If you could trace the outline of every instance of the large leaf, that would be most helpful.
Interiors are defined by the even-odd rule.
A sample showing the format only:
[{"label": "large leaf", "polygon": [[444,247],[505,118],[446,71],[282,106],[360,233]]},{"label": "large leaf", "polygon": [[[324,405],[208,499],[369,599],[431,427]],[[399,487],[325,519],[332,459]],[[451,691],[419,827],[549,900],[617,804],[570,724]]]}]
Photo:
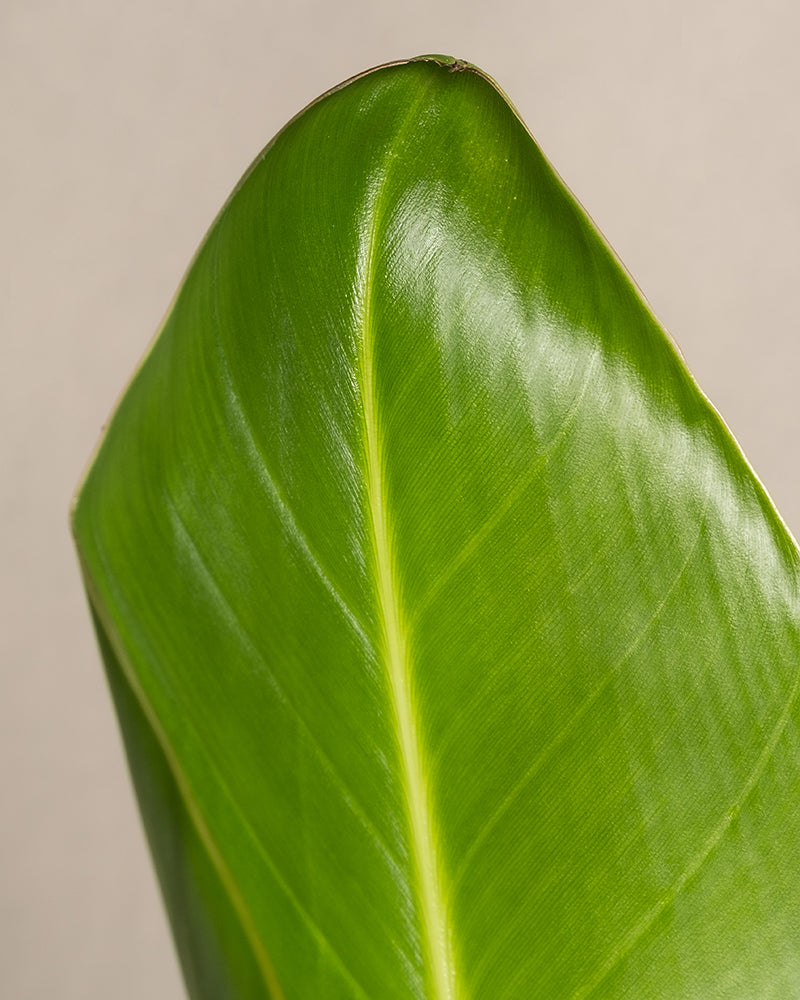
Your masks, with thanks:
[{"label": "large leaf", "polygon": [[75,532],[135,781],[192,996],[297,1000],[710,1000],[800,998],[800,807],[798,552],[756,479],[631,282],[496,87],[474,67],[434,57],[373,70],[325,96],[289,124],[251,168],[210,231],[145,362],[116,412],[76,504]]}]

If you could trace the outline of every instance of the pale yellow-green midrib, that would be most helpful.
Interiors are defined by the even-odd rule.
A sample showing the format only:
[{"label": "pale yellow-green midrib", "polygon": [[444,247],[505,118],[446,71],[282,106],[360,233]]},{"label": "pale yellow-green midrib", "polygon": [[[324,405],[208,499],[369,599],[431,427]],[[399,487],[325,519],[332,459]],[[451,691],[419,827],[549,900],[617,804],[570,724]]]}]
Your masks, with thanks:
[{"label": "pale yellow-green midrib", "polygon": [[375,394],[374,367],[374,322],[372,313],[371,288],[374,276],[375,230],[374,224],[369,239],[363,273],[364,290],[360,355],[361,387],[366,453],[367,488],[384,648],[403,769],[403,779],[413,852],[419,883],[421,916],[430,983],[434,993],[431,1000],[456,1000],[457,991],[449,921],[440,877],[426,777],[422,759],[411,677],[410,653],[401,603],[395,576],[392,542],[383,476],[384,460]]}]

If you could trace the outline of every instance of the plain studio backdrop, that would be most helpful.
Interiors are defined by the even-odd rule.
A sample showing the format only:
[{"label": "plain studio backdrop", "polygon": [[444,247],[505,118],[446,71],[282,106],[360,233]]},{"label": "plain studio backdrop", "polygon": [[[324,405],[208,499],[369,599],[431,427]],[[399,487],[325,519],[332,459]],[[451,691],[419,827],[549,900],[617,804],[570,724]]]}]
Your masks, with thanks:
[{"label": "plain studio backdrop", "polygon": [[132,795],[66,525],[69,500],[108,413],[158,323],[199,241],[234,184],[258,151],[290,117],[327,88],[372,65],[430,51],[469,59],[494,76],[509,95],[552,163],[607,237],[680,347],[704,390],[722,413],[795,534],[800,531],[797,273],[800,263],[798,6],[786,0],[570,3],[563,0],[418,0],[408,3],[379,0],[296,0],[291,4],[252,0],[143,0],[135,4],[90,0],[3,0],[0,21],[2,227],[0,501],[2,507],[0,685],[0,992],[13,1000],[179,998],[183,990]]}]

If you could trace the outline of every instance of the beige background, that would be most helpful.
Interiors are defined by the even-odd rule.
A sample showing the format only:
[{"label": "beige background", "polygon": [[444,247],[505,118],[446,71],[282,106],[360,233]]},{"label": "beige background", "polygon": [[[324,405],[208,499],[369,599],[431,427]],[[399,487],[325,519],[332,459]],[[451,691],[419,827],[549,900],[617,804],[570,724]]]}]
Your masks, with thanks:
[{"label": "beige background", "polygon": [[425,52],[446,52],[476,62],[500,80],[554,164],[622,257],[664,323],[672,330],[700,383],[727,419],[794,531],[800,531],[797,273],[800,260],[799,8],[786,2],[492,0],[486,3],[300,0],[291,6],[253,0],[138,0],[0,0],[0,196],[2,200],[0,374],[0,994],[11,999],[180,998],[182,989],[146,853],[89,624],[67,529],[68,499],[115,397],[144,349],[205,229],[249,161],[287,118],[329,86],[373,64]]}]

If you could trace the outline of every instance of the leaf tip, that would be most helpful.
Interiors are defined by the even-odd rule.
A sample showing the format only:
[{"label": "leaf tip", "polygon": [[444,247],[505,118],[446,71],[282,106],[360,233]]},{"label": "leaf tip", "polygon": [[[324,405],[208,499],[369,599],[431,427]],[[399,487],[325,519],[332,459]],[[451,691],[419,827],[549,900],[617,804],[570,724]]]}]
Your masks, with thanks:
[{"label": "leaf tip", "polygon": [[451,72],[458,72],[466,70],[477,70],[476,66],[468,61],[447,55],[437,54],[426,54],[412,58],[409,62],[418,62],[422,61],[435,63],[447,69]]}]

